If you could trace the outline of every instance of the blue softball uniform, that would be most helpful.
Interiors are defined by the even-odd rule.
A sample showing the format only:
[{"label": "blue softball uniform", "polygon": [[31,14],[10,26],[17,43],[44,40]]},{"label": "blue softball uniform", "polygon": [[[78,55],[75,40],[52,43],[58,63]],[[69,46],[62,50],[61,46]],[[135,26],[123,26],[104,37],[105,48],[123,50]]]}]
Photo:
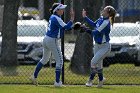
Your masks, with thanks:
[{"label": "blue softball uniform", "polygon": [[72,21],[69,21],[67,24],[62,21],[64,20],[62,20],[60,15],[56,14],[58,13],[57,10],[61,9],[65,9],[67,5],[65,5],[58,3],[54,3],[52,7],[52,11],[50,11],[54,13],[50,16],[49,21],[48,28],[46,29],[46,33],[44,38],[43,41],[43,54],[42,58],[38,63],[33,74],[33,80],[32,78],[33,83],[37,84],[36,83],[36,79],[38,76],[39,71],[40,71],[43,66],[44,65],[48,62],[51,56],[52,53],[56,63],[55,70],[55,81],[54,85],[58,87],[63,85],[62,84],[62,83],[60,79],[62,69],[63,65],[63,59],[61,50],[60,45],[60,41],[59,43],[60,38],[64,35],[64,31],[67,30],[71,29],[72,27],[72,23],[73,25]]},{"label": "blue softball uniform", "polygon": [[94,27],[94,30],[90,30],[85,28],[85,32],[86,30],[89,34],[90,32],[93,37],[93,41],[95,41],[94,47],[94,51],[92,52],[94,52],[94,56],[91,61],[91,68],[94,64],[96,66],[98,70],[102,69],[103,67],[103,60],[108,54],[109,52],[110,54],[111,48],[111,44],[109,43],[110,39],[109,33],[110,35],[111,26],[109,18],[103,18],[103,16],[101,16],[98,20],[94,22],[90,19],[87,17],[84,18],[87,22],[89,24],[93,27]]},{"label": "blue softball uniform", "polygon": [[37,78],[38,74],[44,64],[45,65],[49,60],[52,52],[54,59],[55,57],[56,65],[55,69],[56,75],[56,82],[59,82],[61,70],[62,70],[63,63],[63,59],[61,50],[59,42],[59,40],[62,36],[63,35],[65,34],[63,33],[65,29],[66,30],[71,29],[73,23],[70,20],[67,24],[63,22],[63,21],[60,16],[57,15],[57,14],[53,14],[50,16],[48,28],[47,29],[46,34],[43,40],[43,56],[42,58],[38,63],[35,70],[34,74],[34,78]]},{"label": "blue softball uniform", "polygon": [[[104,18],[101,16],[98,20],[94,22],[87,17],[84,18],[88,23],[89,24],[96,29],[92,30],[91,34],[92,33],[93,38],[94,36],[95,43],[97,43],[101,44],[105,42],[109,42],[110,40],[109,34],[110,32],[110,22],[109,18]],[[90,32],[91,30],[87,30]]]},{"label": "blue softball uniform", "polygon": [[66,30],[71,29],[71,27],[73,23],[70,21],[66,24],[66,22],[65,24],[59,15],[52,14],[49,20],[49,23],[48,28],[46,34],[48,36],[54,38],[61,38],[63,36],[64,32],[62,31]]}]

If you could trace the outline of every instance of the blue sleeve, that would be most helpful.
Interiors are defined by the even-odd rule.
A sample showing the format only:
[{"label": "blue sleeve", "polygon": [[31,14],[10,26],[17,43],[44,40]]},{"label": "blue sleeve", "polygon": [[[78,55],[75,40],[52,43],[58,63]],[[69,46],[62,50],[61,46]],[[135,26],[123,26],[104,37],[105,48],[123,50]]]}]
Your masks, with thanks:
[{"label": "blue sleeve", "polygon": [[67,24],[60,18],[56,19],[55,20],[56,23],[55,23],[61,30],[62,28],[68,30],[72,28],[72,26],[73,22],[71,21],[70,20]]},{"label": "blue sleeve", "polygon": [[68,30],[72,28],[73,23],[74,22],[70,21],[64,26],[64,29]]},{"label": "blue sleeve", "polygon": [[94,22],[90,19],[87,17],[83,18],[87,21],[87,23],[94,27],[96,27],[96,22]]}]

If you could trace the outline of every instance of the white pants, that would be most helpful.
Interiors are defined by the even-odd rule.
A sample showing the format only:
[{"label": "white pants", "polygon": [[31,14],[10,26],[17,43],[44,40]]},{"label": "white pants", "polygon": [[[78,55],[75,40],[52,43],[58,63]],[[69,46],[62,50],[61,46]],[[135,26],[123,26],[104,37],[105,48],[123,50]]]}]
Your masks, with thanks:
[{"label": "white pants", "polygon": [[48,36],[45,36],[43,40],[43,56],[41,60],[39,61],[44,65],[48,62],[51,55],[51,53],[52,53],[55,59],[56,63],[56,68],[58,69],[62,69],[63,61],[62,53],[60,49],[58,41],[60,39],[54,38],[52,38]]},{"label": "white pants", "polygon": [[103,60],[108,54],[109,52],[110,54],[111,48],[111,44],[107,42],[108,43],[100,44],[95,43],[94,48],[94,56],[91,61],[91,68],[93,65],[98,69],[102,69],[103,67]]}]

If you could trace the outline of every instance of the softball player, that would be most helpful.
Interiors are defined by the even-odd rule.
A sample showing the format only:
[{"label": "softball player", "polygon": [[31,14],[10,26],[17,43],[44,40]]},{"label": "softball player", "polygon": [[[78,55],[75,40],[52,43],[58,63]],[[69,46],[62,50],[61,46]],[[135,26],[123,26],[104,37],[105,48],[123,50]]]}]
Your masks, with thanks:
[{"label": "softball player", "polygon": [[71,29],[73,22],[74,18],[74,14],[72,10],[71,11],[71,19],[67,24],[63,22],[62,18],[61,20],[61,15],[63,15],[64,9],[65,9],[67,5],[65,5],[58,3],[54,3],[52,6],[51,10],[50,10],[52,15],[50,16],[49,23],[46,34],[43,40],[43,56],[42,58],[38,63],[36,67],[32,77],[31,80],[34,82],[32,83],[37,85],[37,77],[39,72],[43,66],[44,65],[48,62],[51,54],[51,51],[56,61],[56,65],[55,74],[56,78],[55,81],[54,86],[62,86],[62,82],[60,80],[61,71],[63,64],[63,59],[61,51],[59,46],[58,45],[58,41],[62,36],[64,33],[62,32],[66,29]]},{"label": "softball player", "polygon": [[110,52],[111,48],[111,44],[109,43],[110,39],[109,33],[110,34],[111,25],[113,25],[115,18],[116,10],[111,6],[106,6],[103,10],[101,14],[101,16],[95,23],[86,16],[86,12],[83,8],[82,15],[83,17],[87,22],[88,23],[96,29],[92,30],[85,29],[86,31],[92,34],[94,40],[92,41],[95,41],[94,48],[94,56],[91,61],[91,72],[88,82],[87,81],[86,86],[90,87],[91,85],[92,87],[92,81],[94,78],[97,72],[99,78],[99,82],[97,87],[102,87],[103,83],[105,79],[103,76],[103,60],[107,55]]}]

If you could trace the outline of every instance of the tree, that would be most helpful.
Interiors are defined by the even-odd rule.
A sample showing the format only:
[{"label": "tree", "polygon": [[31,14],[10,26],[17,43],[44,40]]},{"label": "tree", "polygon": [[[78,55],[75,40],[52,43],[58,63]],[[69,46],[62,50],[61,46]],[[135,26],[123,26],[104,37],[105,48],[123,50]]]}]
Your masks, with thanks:
[{"label": "tree", "polygon": [[90,34],[86,32],[82,33],[78,33],[77,37],[74,51],[73,55],[71,59],[71,63],[70,67],[72,71],[73,72],[77,74],[82,74],[84,75],[89,74],[90,70],[90,64],[93,54],[93,49],[92,51],[93,46],[93,42],[91,34]]},{"label": "tree", "polygon": [[3,14],[4,6],[3,8],[4,4],[4,0],[0,0],[0,33],[2,30],[2,24],[3,18]]},{"label": "tree", "polygon": [[[92,57],[93,57],[93,53],[92,49],[93,47],[93,43],[92,36],[87,33],[78,33],[76,41],[75,46],[74,52],[71,60],[71,64],[70,67],[72,71],[78,74],[88,74],[90,71],[90,65]],[[100,10],[102,6],[102,0],[74,0],[74,4],[75,16],[75,20],[84,23],[82,16],[82,9],[85,9],[87,12],[87,16],[94,21],[98,18],[99,18],[100,14]],[[93,27],[89,27],[92,29],[93,29]],[[77,32],[79,31],[74,31]]]},{"label": "tree", "polygon": [[18,14],[19,0],[4,0],[4,6],[3,17],[2,32],[2,46],[1,51],[2,49],[1,53],[2,57],[1,55],[1,64],[5,66],[13,66],[18,65],[17,58],[17,26]]}]

